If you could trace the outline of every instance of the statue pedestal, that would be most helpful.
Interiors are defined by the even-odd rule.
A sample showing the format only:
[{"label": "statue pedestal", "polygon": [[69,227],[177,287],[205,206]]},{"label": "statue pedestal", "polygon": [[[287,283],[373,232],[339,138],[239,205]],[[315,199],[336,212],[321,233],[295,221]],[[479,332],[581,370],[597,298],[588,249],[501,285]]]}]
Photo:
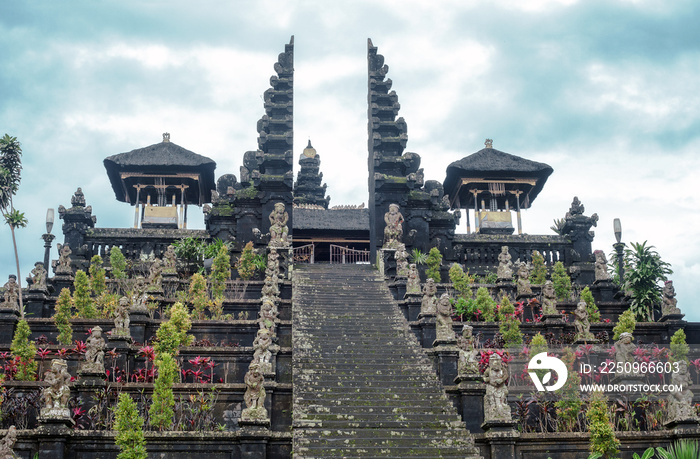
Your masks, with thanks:
[{"label": "statue pedestal", "polygon": [[687,418],[685,419],[676,419],[667,421],[664,425],[667,429],[671,429],[675,431],[694,431],[700,429],[700,420],[696,418]]},{"label": "statue pedestal", "polygon": [[378,251],[378,264],[379,272],[384,275],[385,279],[389,279],[396,276],[396,264],[395,255],[396,249],[383,248]]},{"label": "statue pedestal", "polygon": [[4,309],[0,309],[0,344],[4,344],[8,346],[12,343],[15,328],[20,318],[20,312],[15,309]]},{"label": "statue pedestal", "polygon": [[404,297],[407,313],[407,321],[412,322],[418,320],[419,315],[421,306],[422,297],[421,293],[415,294],[405,293]]},{"label": "statue pedestal", "polygon": [[51,281],[54,287],[55,293],[60,293],[63,288],[68,288],[70,289],[73,285],[75,279],[72,273],[57,273]]},{"label": "statue pedestal", "polygon": [[485,437],[490,446],[491,453],[491,457],[498,458],[515,458],[515,447],[516,439],[520,436],[519,432],[515,429],[517,422],[510,420],[490,420],[484,422],[480,427],[486,432]]},{"label": "statue pedestal", "polygon": [[682,320],[684,318],[684,314],[680,313],[676,314],[665,314],[660,317],[659,322],[678,321]]},{"label": "statue pedestal", "polygon": [[265,459],[267,446],[270,437],[269,420],[266,425],[256,422],[239,420],[239,426],[241,426],[239,437],[240,453],[239,457],[250,459]]},{"label": "statue pedestal", "polygon": [[621,388],[625,395],[634,394],[641,394],[641,390],[645,380],[644,375],[638,374],[616,374],[611,381],[612,385],[625,386],[627,387]]},{"label": "statue pedestal", "polygon": [[23,296],[25,311],[25,316],[32,318],[38,318],[51,317],[52,315],[48,310],[46,303],[49,293],[47,289],[37,290],[30,290]]},{"label": "statue pedestal", "polygon": [[79,383],[84,383],[85,385],[96,386],[102,386],[106,385],[106,380],[105,382],[107,376],[105,370],[99,371],[89,368],[81,368],[78,372],[78,377]]},{"label": "statue pedestal", "polygon": [[485,395],[485,388],[482,375],[478,374],[467,374],[465,375],[459,375],[454,379],[454,383],[458,385],[459,399],[459,412],[466,427],[471,433],[481,433],[484,414],[483,407],[483,398]]},{"label": "statue pedestal", "polygon": [[562,335],[564,331],[565,323],[560,314],[548,314],[542,316],[541,322],[546,326],[547,331],[554,333],[558,338]]},{"label": "statue pedestal", "polygon": [[599,293],[599,298],[595,299],[599,302],[609,302],[614,301],[614,291],[615,285],[612,281],[608,280],[595,280],[594,284]]},{"label": "statue pedestal", "polygon": [[420,343],[423,348],[432,348],[432,344],[435,340],[436,336],[436,318],[434,314],[418,314],[419,322],[419,327],[421,334]]},{"label": "statue pedestal", "polygon": [[456,345],[456,340],[451,341],[443,340],[435,340],[433,349],[427,350],[427,354],[432,358],[434,366],[443,385],[451,385],[457,374],[457,370],[459,354],[459,349]]},{"label": "statue pedestal", "polygon": [[67,437],[71,435],[74,422],[70,417],[40,417],[38,418],[39,424],[37,431],[39,439],[38,452],[38,457],[42,458],[63,459],[65,456]]},{"label": "statue pedestal", "polygon": [[392,292],[396,292],[395,300],[398,300],[405,297],[406,291],[407,277],[397,277],[394,281],[390,286]]},{"label": "statue pedestal", "polygon": [[573,345],[578,346],[580,345],[599,344],[601,343],[601,340],[599,340],[593,337],[589,337],[591,338],[578,338],[574,341]]},{"label": "statue pedestal", "polygon": [[[263,429],[269,429],[270,425],[270,419],[261,419],[246,417],[242,414],[241,418],[238,423],[241,429],[245,429],[251,432],[259,431]],[[244,414],[247,408],[243,410]]]},{"label": "statue pedestal", "polygon": [[134,342],[141,343],[145,343],[145,331],[147,326],[151,321],[148,310],[144,309],[136,309],[132,308],[130,311],[130,333]]}]

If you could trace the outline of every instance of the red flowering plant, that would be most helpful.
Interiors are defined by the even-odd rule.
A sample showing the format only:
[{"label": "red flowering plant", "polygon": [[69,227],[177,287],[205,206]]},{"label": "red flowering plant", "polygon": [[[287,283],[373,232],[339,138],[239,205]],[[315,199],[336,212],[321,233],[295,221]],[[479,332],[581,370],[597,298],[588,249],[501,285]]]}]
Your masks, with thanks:
[{"label": "red flowering plant", "polygon": [[489,360],[491,355],[495,353],[500,356],[505,364],[507,364],[512,361],[513,357],[506,351],[499,350],[495,349],[488,349],[480,352],[479,369],[482,375],[488,366]]}]

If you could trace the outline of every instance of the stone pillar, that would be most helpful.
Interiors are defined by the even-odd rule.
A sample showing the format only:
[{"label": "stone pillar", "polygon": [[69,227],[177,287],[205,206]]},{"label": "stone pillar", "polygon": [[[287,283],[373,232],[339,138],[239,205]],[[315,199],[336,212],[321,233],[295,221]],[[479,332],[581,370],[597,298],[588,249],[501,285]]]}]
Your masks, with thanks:
[{"label": "stone pillar", "polygon": [[485,387],[483,383],[483,379],[481,375],[458,375],[453,382],[458,385],[460,407],[459,411],[467,429],[472,433],[479,433],[483,432],[481,426],[484,420],[483,401],[485,394]]},{"label": "stone pillar", "polygon": [[14,331],[20,317],[19,311],[12,309],[0,309],[0,343],[9,346],[11,343],[14,335]]},{"label": "stone pillar", "polygon": [[69,427],[73,423],[72,419],[68,425],[64,420],[46,420],[40,421],[40,425],[38,429],[39,447],[38,454],[38,458],[64,459],[65,455],[67,439],[71,434]]},{"label": "stone pillar", "polygon": [[33,290],[29,289],[23,296],[25,311],[25,315],[31,318],[48,318],[52,316],[48,308],[47,300],[48,296],[48,290]]},{"label": "stone pillar", "polygon": [[146,338],[146,329],[151,320],[147,312],[138,310],[131,310],[130,313],[130,333],[133,340],[138,343],[144,343]]},{"label": "stone pillar", "polygon": [[515,429],[516,421],[487,421],[482,424],[482,428],[486,432],[485,437],[490,446],[491,454],[491,458],[506,459],[515,459],[515,444],[520,435]]},{"label": "stone pillar", "polygon": [[432,348],[434,342],[436,337],[436,319],[435,315],[426,315],[420,316],[419,314],[419,327],[421,334],[419,341],[423,348]]},{"label": "stone pillar", "polygon": [[459,349],[456,345],[456,341],[452,344],[439,344],[434,348],[427,351],[428,355],[432,357],[434,366],[443,385],[451,385],[456,377],[459,355]]},{"label": "stone pillar", "polygon": [[248,425],[247,423],[239,422],[241,426],[239,437],[240,453],[237,457],[244,459],[266,459],[266,454],[267,444],[270,437],[270,433],[269,429],[256,425]]}]

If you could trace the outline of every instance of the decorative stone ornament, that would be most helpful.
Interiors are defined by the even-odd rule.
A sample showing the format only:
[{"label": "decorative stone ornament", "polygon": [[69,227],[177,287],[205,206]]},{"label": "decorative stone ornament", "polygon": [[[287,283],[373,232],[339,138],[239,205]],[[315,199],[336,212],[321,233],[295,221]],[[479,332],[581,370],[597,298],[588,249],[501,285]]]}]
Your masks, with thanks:
[{"label": "decorative stone ornament", "polygon": [[555,291],[551,280],[547,280],[542,288],[542,304],[543,314],[547,316],[560,315],[556,307],[557,303]]},{"label": "decorative stone ornament", "polygon": [[163,274],[168,275],[177,274],[177,257],[175,253],[174,245],[169,245],[166,250],[163,256],[163,268],[162,270]]},{"label": "decorative stone ornament", "polygon": [[31,280],[29,290],[32,291],[47,291],[47,272],[42,262],[37,262],[31,272],[31,277],[27,280]]},{"label": "decorative stone ornament", "polygon": [[272,354],[269,348],[273,345],[272,340],[273,337],[270,330],[263,328],[258,330],[256,337],[253,344],[254,353],[252,363],[257,364],[261,373],[265,374],[269,374],[273,373],[272,362]]},{"label": "decorative stone ornament", "polygon": [[532,292],[531,285],[529,277],[530,277],[531,265],[528,263],[518,262],[520,263],[516,263],[517,267],[517,293],[518,297],[524,297],[531,296]]},{"label": "decorative stone ornament", "polygon": [[434,282],[433,278],[428,278],[427,282],[423,288],[423,298],[421,304],[420,316],[434,316],[436,313],[437,300],[436,297],[437,289]]},{"label": "decorative stone ornament", "polygon": [[512,265],[513,265],[511,261],[512,257],[509,253],[507,246],[502,246],[500,254],[498,256],[499,265],[497,269],[497,277],[499,281],[512,281],[513,275]]},{"label": "decorative stone ornament", "polygon": [[462,335],[457,338],[457,344],[460,350],[459,352],[458,365],[458,377],[477,376],[481,377],[479,370],[479,360],[477,356],[477,352],[474,347],[473,327],[467,324],[465,324],[462,331]]},{"label": "decorative stone ornament", "polygon": [[403,239],[403,229],[404,217],[399,211],[399,204],[389,204],[389,211],[385,213],[384,220],[386,225],[384,229],[384,239],[383,248],[388,249],[396,249]]},{"label": "decorative stone ornament", "polygon": [[483,375],[486,386],[486,393],[484,399],[484,418],[485,422],[494,421],[504,421],[509,422],[512,420],[511,415],[511,411],[507,401],[508,393],[507,382],[509,375],[507,366],[496,352],[490,355],[488,366]]},{"label": "decorative stone ornament", "polygon": [[59,252],[59,259],[55,271],[57,275],[72,275],[71,261],[70,256],[72,254],[72,250],[68,244],[56,244]]},{"label": "decorative stone ornament", "polygon": [[698,418],[693,401],[693,393],[689,388],[693,383],[688,370],[688,364],[684,359],[678,362],[679,372],[671,374],[671,384],[675,386],[679,386],[684,389],[680,391],[670,392],[667,398],[667,420],[666,424],[682,423],[686,424],[690,422],[694,423],[698,423]]},{"label": "decorative stone ornament", "polygon": [[421,293],[420,276],[416,264],[410,264],[407,278],[408,276],[406,287],[406,295],[420,295]]},{"label": "decorative stone ornament", "polygon": [[276,247],[285,248],[289,246],[288,235],[288,228],[287,223],[289,218],[288,214],[285,210],[285,205],[281,201],[274,204],[274,210],[269,214],[270,228],[270,238],[269,247]]},{"label": "decorative stone ornament", "polygon": [[675,297],[676,295],[672,280],[668,280],[664,284],[662,295],[663,295],[662,302],[662,316],[669,316],[682,314],[681,310],[677,306],[677,301]]},{"label": "decorative stone ornament", "polygon": [[129,299],[124,296],[119,299],[118,305],[115,311],[114,328],[111,334],[112,338],[131,339],[130,330]]},{"label": "decorative stone ornament", "polygon": [[456,344],[456,339],[454,331],[452,327],[453,323],[452,318],[452,306],[449,294],[443,293],[437,304],[436,329],[436,339],[434,345],[449,344]]},{"label": "decorative stone ornament", "polygon": [[7,309],[15,311],[19,311],[19,293],[20,295],[19,285],[16,280],[17,279],[15,275],[9,275],[8,281],[4,284],[4,292],[3,296],[4,300],[0,307],[3,309]]},{"label": "decorative stone ornament", "polygon": [[8,428],[7,433],[4,438],[0,441],[0,459],[14,459],[18,457],[14,453],[13,449],[17,439],[17,433],[14,424]]},{"label": "decorative stone ornament", "polygon": [[397,248],[394,256],[396,260],[396,277],[401,278],[407,278],[409,274],[408,255],[405,244],[401,243],[397,244]]},{"label": "decorative stone ornament", "polygon": [[597,250],[594,252],[595,260],[595,282],[608,282],[612,279],[607,269],[607,260],[605,254],[602,250]]},{"label": "decorative stone ornament", "polygon": [[639,374],[632,371],[632,364],[635,362],[634,353],[636,349],[636,345],[632,342],[634,338],[632,334],[628,332],[622,332],[618,341],[614,343],[615,355],[615,361],[617,365],[622,371],[616,372],[616,376],[626,377],[627,376],[635,376]]},{"label": "decorative stone ornament", "polygon": [[587,310],[585,301],[580,301],[577,306],[574,312],[574,318],[575,316],[574,324],[576,331],[576,339],[580,341],[589,341],[595,338],[590,331],[590,326],[589,315]]},{"label": "decorative stone ornament", "polygon": [[45,372],[44,381],[49,385],[42,390],[42,407],[40,411],[40,418],[47,420],[57,419],[62,420],[70,420],[70,411],[68,407],[68,402],[70,398],[70,390],[69,385],[71,377],[67,370],[67,364],[65,360],[61,359],[53,359],[51,368]]}]

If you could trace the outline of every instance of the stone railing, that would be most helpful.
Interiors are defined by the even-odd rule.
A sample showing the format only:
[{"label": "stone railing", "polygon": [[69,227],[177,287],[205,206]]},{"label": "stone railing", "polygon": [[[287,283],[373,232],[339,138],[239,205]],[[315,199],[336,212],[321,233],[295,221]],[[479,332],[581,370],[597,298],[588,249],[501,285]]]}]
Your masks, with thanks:
[{"label": "stone railing", "polygon": [[472,273],[479,269],[490,269],[498,266],[498,257],[502,246],[508,246],[513,263],[519,259],[524,262],[531,262],[533,251],[537,250],[543,255],[546,265],[550,266],[560,260],[566,267],[573,263],[571,252],[573,245],[568,237],[556,235],[492,235],[470,234],[457,234],[454,239],[453,245],[454,249],[452,262],[459,262],[467,268],[472,268]]},{"label": "stone railing", "polygon": [[84,242],[87,246],[86,256],[88,260],[95,255],[99,255],[105,258],[108,254],[109,249],[116,246],[121,249],[125,257],[129,259],[136,259],[144,255],[152,254],[160,259],[169,245],[182,238],[193,237],[208,240],[210,235],[204,230],[198,230],[143,228],[139,229],[129,228],[92,228],[84,235]]}]

